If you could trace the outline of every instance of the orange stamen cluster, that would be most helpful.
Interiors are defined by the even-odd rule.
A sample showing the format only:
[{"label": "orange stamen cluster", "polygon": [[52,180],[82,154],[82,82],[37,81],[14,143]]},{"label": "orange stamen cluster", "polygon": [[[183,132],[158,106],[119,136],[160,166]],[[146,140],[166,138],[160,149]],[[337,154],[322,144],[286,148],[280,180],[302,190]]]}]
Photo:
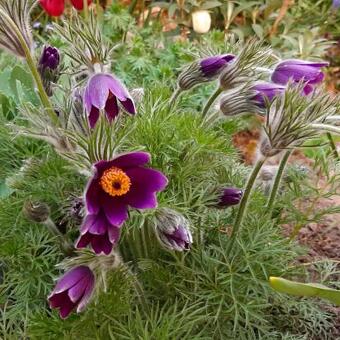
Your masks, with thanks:
[{"label": "orange stamen cluster", "polygon": [[131,185],[131,181],[127,174],[122,170],[116,167],[111,167],[104,172],[100,180],[100,184],[103,190],[107,193],[112,196],[121,196],[127,193],[130,189]]}]

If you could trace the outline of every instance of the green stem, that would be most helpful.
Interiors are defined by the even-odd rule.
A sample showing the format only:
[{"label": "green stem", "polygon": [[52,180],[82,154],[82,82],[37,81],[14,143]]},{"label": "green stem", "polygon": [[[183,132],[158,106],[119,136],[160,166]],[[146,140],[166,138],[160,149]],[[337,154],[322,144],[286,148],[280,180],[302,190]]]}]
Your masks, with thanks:
[{"label": "green stem", "polygon": [[42,81],[34,60],[33,59],[30,49],[25,40],[22,34],[19,29],[15,23],[8,15],[4,10],[0,9],[0,14],[6,21],[13,31],[17,37],[24,51],[26,59],[27,64],[31,72],[36,84],[42,104],[46,109],[53,123],[58,123],[58,119],[52,106],[44,88]]},{"label": "green stem", "polygon": [[203,118],[205,118],[210,108],[215,101],[217,97],[221,94],[222,90],[220,87],[216,89],[216,90],[211,96],[207,102],[203,110],[202,114]]},{"label": "green stem", "polygon": [[130,5],[128,9],[129,14],[130,14],[132,15],[134,11],[137,4],[137,0],[133,0]]},{"label": "green stem", "polygon": [[332,136],[330,132],[327,132],[326,135],[329,141],[329,144],[332,151],[333,155],[336,160],[340,160],[339,153],[338,153],[336,145]]},{"label": "green stem", "polygon": [[242,222],[247,209],[248,201],[257,177],[262,167],[266,160],[266,158],[264,157],[258,160],[255,165],[248,179],[239,207],[235,221],[233,226],[232,233],[229,240],[226,251],[227,255],[229,255],[232,249],[235,242],[237,236],[242,225]]},{"label": "green stem", "polygon": [[294,150],[289,150],[287,151],[286,151],[281,160],[280,163],[273,185],[271,189],[270,195],[267,202],[266,208],[268,213],[270,214],[272,210],[277,194],[285,168],[289,158],[293,151]]},{"label": "green stem", "polygon": [[175,91],[171,97],[169,101],[169,107],[172,108],[175,103],[177,99],[181,94],[182,92],[182,90],[179,86]]},{"label": "green stem", "polygon": [[84,15],[86,22],[88,19],[89,15],[88,0],[83,0],[83,3]]}]

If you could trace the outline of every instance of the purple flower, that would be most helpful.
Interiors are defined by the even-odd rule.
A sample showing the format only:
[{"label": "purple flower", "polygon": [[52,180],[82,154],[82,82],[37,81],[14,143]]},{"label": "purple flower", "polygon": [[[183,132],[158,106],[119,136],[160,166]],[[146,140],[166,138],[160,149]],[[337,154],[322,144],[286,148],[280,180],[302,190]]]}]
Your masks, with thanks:
[{"label": "purple flower", "polygon": [[99,161],[94,166],[95,172],[88,185],[85,193],[87,210],[90,215],[102,213],[106,216],[107,221],[114,226],[120,226],[128,217],[128,207],[139,209],[146,209],[155,208],[157,204],[156,192],[162,191],[166,186],[168,182],[167,178],[160,172],[150,168],[146,168],[144,165],[150,162],[150,154],[143,152],[133,152],[122,154],[109,161]]},{"label": "purple flower", "polygon": [[218,197],[218,201],[217,202],[216,207],[223,208],[224,208],[239,204],[240,201],[243,195],[243,190],[236,188],[231,187],[227,187],[227,188],[222,189]]},{"label": "purple flower", "polygon": [[118,100],[125,109],[125,110],[131,114],[135,114],[136,112],[134,102],[123,84],[116,78],[109,74],[103,73],[97,73],[90,78],[85,89],[84,96],[84,102],[86,110],[89,116],[89,122],[92,129],[94,127],[99,118],[100,110],[104,110],[109,121],[111,121],[118,115],[119,111]]},{"label": "purple flower", "polygon": [[156,220],[155,227],[156,235],[162,246],[169,250],[173,250],[180,251],[189,250],[192,243],[193,242],[188,220],[184,216],[173,210],[166,208],[162,208],[156,216]]},{"label": "purple flower", "polygon": [[81,235],[78,240],[76,244],[76,248],[83,248],[90,244],[97,255],[102,252],[107,255],[111,253],[113,246],[117,243],[119,239],[120,233],[119,227],[111,224],[106,217],[105,213],[102,211],[98,212],[100,213],[87,215],[84,220],[81,229]]},{"label": "purple flower", "polygon": [[78,266],[65,273],[59,280],[53,291],[48,298],[49,302],[51,308],[59,308],[59,312],[62,319],[66,318],[70,314],[72,310],[76,309],[77,313],[82,311],[88,303],[93,291],[95,283],[95,277],[92,271],[86,266]]},{"label": "purple flower", "polygon": [[39,63],[39,65],[43,70],[47,68],[54,70],[57,68],[60,62],[60,57],[58,49],[55,48],[51,46],[45,46],[42,53]]},{"label": "purple flower", "polygon": [[219,55],[210,57],[203,59],[200,61],[200,65],[201,71],[205,77],[210,78],[211,78],[215,77],[224,66],[235,58],[235,56],[231,54],[225,54],[223,55]]},{"label": "purple flower", "polygon": [[320,83],[323,80],[324,76],[323,72],[321,70],[322,67],[328,66],[328,62],[312,62],[301,60],[290,59],[279,63],[275,68],[272,74],[271,79],[274,83],[285,85],[291,80],[295,82],[300,82],[302,79],[306,84],[304,91],[305,94],[309,94],[313,89],[313,85]]},{"label": "purple flower", "polygon": [[332,4],[332,8],[335,9],[339,9],[340,7],[340,0],[333,0]]},{"label": "purple flower", "polygon": [[255,91],[256,93],[252,100],[257,103],[255,104],[262,108],[265,108],[266,104],[266,97],[269,102],[271,102],[275,96],[284,92],[285,88],[285,86],[271,83],[267,82],[262,82],[254,85],[254,86],[251,90]]}]

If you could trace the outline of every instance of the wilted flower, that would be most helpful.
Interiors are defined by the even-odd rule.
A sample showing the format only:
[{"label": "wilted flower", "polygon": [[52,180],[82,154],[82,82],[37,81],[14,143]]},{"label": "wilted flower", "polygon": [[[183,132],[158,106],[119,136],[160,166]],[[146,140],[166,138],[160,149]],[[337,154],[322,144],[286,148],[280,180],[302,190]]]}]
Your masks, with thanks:
[{"label": "wilted flower", "polygon": [[182,215],[177,212],[167,208],[162,208],[156,217],[155,229],[156,235],[160,242],[166,249],[180,251],[189,250],[192,243],[192,237],[190,229],[188,220]]},{"label": "wilted flower", "polygon": [[76,309],[77,313],[81,312],[89,302],[95,285],[95,276],[89,267],[85,266],[78,266],[65,273],[59,280],[56,286],[48,298],[49,302],[51,308],[59,308],[59,312],[62,319],[66,318],[70,314],[72,310]]},{"label": "wilted flower", "polygon": [[102,73],[97,73],[90,78],[86,86],[84,94],[84,104],[89,117],[90,126],[94,127],[99,118],[100,110],[104,110],[109,121],[111,121],[119,114],[119,108],[117,100],[121,103],[125,110],[131,114],[135,114],[136,112],[134,103],[130,95],[123,84],[116,78],[110,74]]},{"label": "wilted flower", "polygon": [[20,57],[26,58],[25,48],[23,48],[22,43],[13,29],[12,25],[15,25],[20,32],[29,50],[32,50],[33,46],[33,41],[30,26],[30,17],[33,6],[26,0],[0,0],[0,46],[6,49]]},{"label": "wilted flower", "polygon": [[230,62],[236,57],[231,54],[223,54],[225,55],[220,55],[208,57],[201,60],[200,61],[196,61],[191,64],[179,75],[178,80],[178,85],[181,90],[188,90],[196,85],[216,79],[222,69]]},{"label": "wilted flower", "polygon": [[85,193],[86,197],[86,206],[89,214],[98,214],[103,212],[110,224],[114,226],[119,226],[128,218],[128,207],[139,209],[146,209],[155,208],[157,204],[156,192],[162,191],[166,186],[168,182],[166,177],[159,171],[149,168],[144,167],[150,160],[150,154],[143,152],[133,152],[122,154],[109,161],[101,160],[94,165],[95,172],[89,183]]},{"label": "wilted flower", "polygon": [[[51,16],[59,17],[60,16],[64,13],[65,5],[65,0],[39,0],[40,4],[47,13]],[[71,0],[72,5],[78,10],[83,10],[84,6],[84,0]],[[92,2],[92,0],[87,0],[89,6]]]},{"label": "wilted flower", "polygon": [[237,188],[231,187],[227,187],[220,190],[218,195],[217,200],[215,207],[222,208],[226,208],[235,205],[239,204],[240,201],[243,195],[243,190]]},{"label": "wilted flower", "polygon": [[328,66],[328,62],[311,62],[302,60],[292,59],[281,61],[277,66],[276,66],[272,74],[271,79],[274,83],[285,85],[291,80],[296,83],[302,81],[305,83],[304,90],[303,88],[305,94],[309,94],[313,89],[313,85],[317,84],[322,82],[324,75],[320,68]]},{"label": "wilted flower", "polygon": [[260,82],[256,84],[250,89],[256,92],[256,94],[252,99],[259,107],[264,108],[266,107],[266,100],[270,102],[272,101],[275,96],[280,94],[285,90],[285,86],[280,85],[267,82]]},{"label": "wilted flower", "polygon": [[29,200],[24,203],[23,210],[24,215],[30,220],[39,223],[43,223],[47,221],[48,221],[50,214],[50,209],[48,205],[44,203],[40,202],[36,202]]},{"label": "wilted flower", "polygon": [[114,244],[116,244],[119,239],[120,233],[119,227],[112,225],[108,219],[103,211],[98,212],[100,213],[95,214],[87,215],[84,220],[81,229],[81,235],[78,240],[76,244],[76,248],[85,248],[89,243],[96,254],[100,254],[102,252],[107,255],[111,253]]}]

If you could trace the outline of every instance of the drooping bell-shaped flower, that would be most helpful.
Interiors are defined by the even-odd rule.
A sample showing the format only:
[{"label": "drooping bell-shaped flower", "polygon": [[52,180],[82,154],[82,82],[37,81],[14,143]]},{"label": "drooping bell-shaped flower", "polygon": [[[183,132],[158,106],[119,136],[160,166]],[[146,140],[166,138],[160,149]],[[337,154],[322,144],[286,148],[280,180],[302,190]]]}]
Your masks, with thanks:
[{"label": "drooping bell-shaped flower", "polygon": [[89,214],[94,215],[103,213],[109,223],[113,226],[120,226],[128,217],[128,211],[129,207],[137,209],[148,209],[155,208],[157,204],[156,192],[162,191],[166,186],[168,182],[167,178],[159,171],[144,166],[150,162],[150,154],[143,152],[132,152],[119,155],[112,160],[108,161],[103,160],[98,162],[94,165],[94,174],[90,180],[85,193],[86,201],[86,207]]},{"label": "drooping bell-shaped flower", "polygon": [[119,114],[119,110],[118,100],[129,114],[136,114],[135,106],[132,98],[123,84],[118,79],[111,75],[106,73],[95,73],[89,80],[86,86],[84,94],[84,103],[88,115],[91,128],[94,127],[99,118],[100,110],[104,110],[109,121],[111,121]]},{"label": "drooping bell-shaped flower", "polygon": [[305,82],[304,92],[306,95],[313,91],[313,86],[317,84],[321,83],[324,78],[324,74],[321,70],[322,67],[328,66],[328,62],[313,62],[295,59],[288,59],[290,60],[285,60],[277,64],[272,74],[271,79],[274,83],[286,85],[290,80],[297,83],[301,81]]},{"label": "drooping bell-shaped flower", "polygon": [[78,266],[65,273],[59,280],[53,291],[48,298],[50,307],[53,308],[59,309],[60,315],[64,320],[75,308],[78,314],[85,308],[89,301],[93,292],[95,284],[95,276],[89,267],[85,266]]},{"label": "drooping bell-shaped flower", "polygon": [[221,70],[230,62],[236,57],[231,54],[225,54],[223,55],[219,55],[208,57],[198,61],[193,62],[182,71],[178,78],[178,85],[181,90],[188,90],[199,84],[206,82],[211,81],[217,78]]},{"label": "drooping bell-shaped flower", "polygon": [[231,187],[227,187],[220,190],[218,195],[216,204],[215,206],[219,208],[226,208],[235,205],[239,204],[240,201],[243,195],[243,190],[237,188]]},{"label": "drooping bell-shaped flower", "polygon": [[182,215],[175,211],[167,208],[162,208],[159,212],[156,217],[155,228],[155,232],[157,237],[159,241],[162,246],[169,250],[182,251],[189,250],[193,241],[192,236],[189,225],[189,221]]},{"label": "drooping bell-shaped flower", "polygon": [[251,90],[255,91],[256,94],[252,97],[252,99],[256,104],[257,105],[262,108],[265,108],[266,104],[266,100],[267,101],[271,102],[274,98],[275,96],[280,94],[285,90],[285,86],[268,82],[259,82],[252,87]]},{"label": "drooping bell-shaped flower", "polygon": [[340,8],[340,0],[333,0],[332,4],[332,8],[335,9],[335,10]]},{"label": "drooping bell-shaped flower", "polygon": [[120,233],[119,227],[111,224],[102,210],[96,214],[91,214],[86,216],[83,222],[81,229],[81,235],[78,240],[76,244],[76,248],[84,248],[90,244],[92,248],[95,252],[97,254],[103,253],[107,255],[111,253],[113,247],[119,239]]}]

